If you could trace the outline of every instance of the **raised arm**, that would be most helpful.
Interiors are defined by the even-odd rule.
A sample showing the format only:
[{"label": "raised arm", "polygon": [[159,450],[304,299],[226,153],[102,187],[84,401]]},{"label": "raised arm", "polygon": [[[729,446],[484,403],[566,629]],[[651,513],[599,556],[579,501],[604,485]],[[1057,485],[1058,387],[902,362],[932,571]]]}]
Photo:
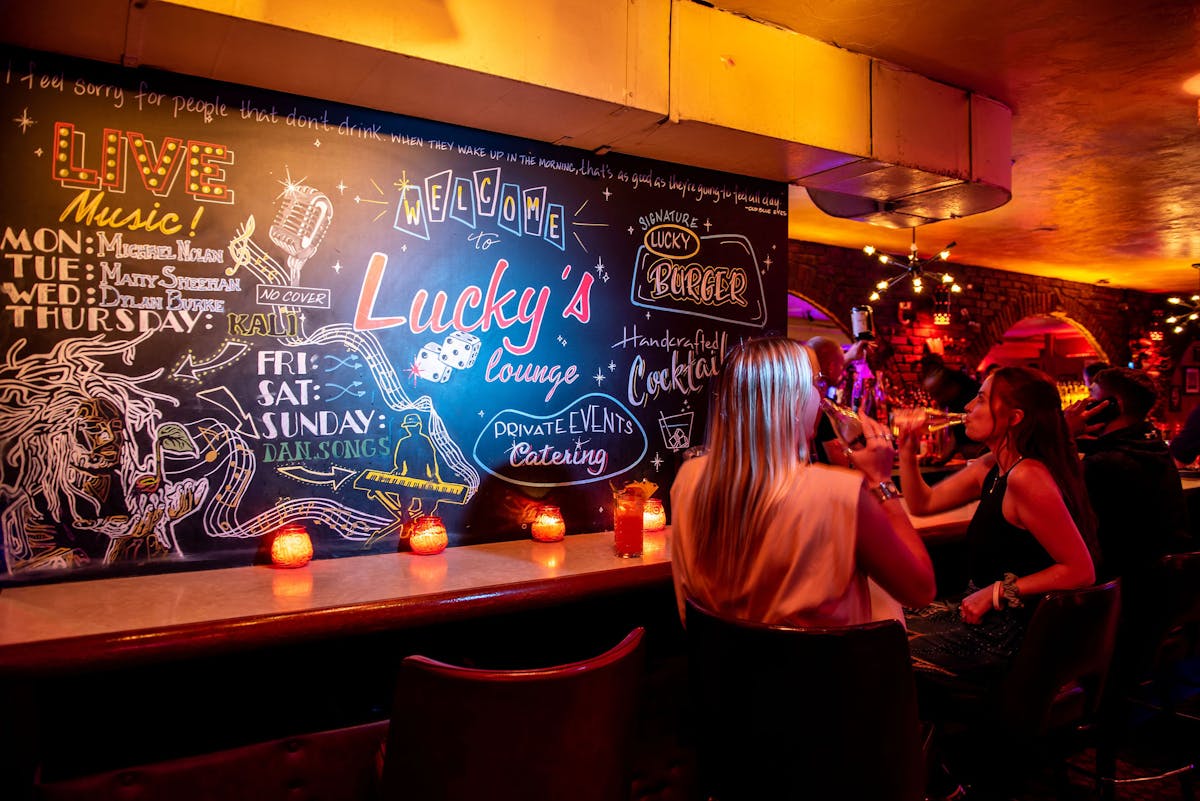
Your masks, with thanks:
[{"label": "raised arm", "polygon": [[928,552],[913,527],[898,496],[880,484],[889,484],[894,453],[886,428],[866,417],[863,421],[867,447],[852,453],[853,464],[864,473],[864,485],[858,501],[856,543],[856,560],[866,573],[889,594],[903,605],[913,607],[925,606],[933,600],[936,590],[934,572]]},{"label": "raised arm", "polygon": [[979,498],[985,476],[994,464],[994,458],[990,453],[969,462],[966,467],[947,477],[931,488],[920,473],[917,458],[917,444],[921,432],[915,429],[901,430],[899,442],[899,463],[901,483],[909,510],[914,514],[925,515],[956,508]]}]

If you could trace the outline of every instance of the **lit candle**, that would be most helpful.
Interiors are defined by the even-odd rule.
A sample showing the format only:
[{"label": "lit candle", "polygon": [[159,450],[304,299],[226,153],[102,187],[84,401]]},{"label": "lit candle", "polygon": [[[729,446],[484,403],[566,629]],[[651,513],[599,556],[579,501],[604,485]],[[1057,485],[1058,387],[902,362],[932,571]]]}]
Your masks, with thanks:
[{"label": "lit candle", "polygon": [[653,498],[648,498],[645,502],[643,514],[643,527],[645,531],[649,532],[665,530],[666,525],[666,515],[661,499]]},{"label": "lit candle", "polygon": [[421,515],[410,522],[409,539],[410,548],[414,553],[428,555],[439,553],[445,549],[448,543],[448,538],[446,529],[441,518],[433,515]]},{"label": "lit candle", "polygon": [[310,561],[313,555],[313,548],[311,540],[306,530],[298,525],[290,525],[277,532],[272,541],[270,555],[272,565],[283,568],[295,568],[304,566]]},{"label": "lit candle", "polygon": [[563,539],[565,532],[565,524],[559,507],[551,505],[541,505],[535,511],[535,516],[531,526],[532,539],[542,542],[555,542]]}]

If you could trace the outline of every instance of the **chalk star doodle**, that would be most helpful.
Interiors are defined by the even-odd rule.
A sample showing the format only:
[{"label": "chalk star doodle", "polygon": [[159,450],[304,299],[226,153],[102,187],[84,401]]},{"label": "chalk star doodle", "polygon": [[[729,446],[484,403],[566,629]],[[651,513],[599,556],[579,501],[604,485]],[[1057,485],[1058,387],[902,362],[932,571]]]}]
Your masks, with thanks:
[{"label": "chalk star doodle", "polygon": [[606,187],[602,193],[606,200],[606,201],[609,200],[612,194],[608,188]]},{"label": "chalk star doodle", "polygon": [[39,147],[39,148],[35,149],[34,154],[40,158],[43,154],[43,149]]},{"label": "chalk star doodle", "polygon": [[764,258],[764,263],[767,267],[769,269],[772,263],[772,260],[769,254]]},{"label": "chalk star doodle", "polygon": [[706,231],[710,231],[712,226],[712,224],[710,220],[706,219],[706,220],[703,225],[706,229]]},{"label": "chalk star doodle", "polygon": [[646,319],[648,320],[651,318],[651,314],[648,310],[645,314]]},{"label": "chalk star doodle", "polygon": [[321,142],[318,137],[313,143],[316,148],[320,148],[322,143]]},{"label": "chalk star doodle", "polygon": [[600,369],[598,367],[596,375],[593,376],[593,378],[597,383],[599,387],[605,379],[605,377]]},{"label": "chalk star doodle", "polygon": [[340,274],[340,272],[343,267],[340,263],[340,259],[332,265],[332,269],[338,274]]},{"label": "chalk star doodle", "polygon": [[13,119],[19,126],[22,134],[26,133],[29,127],[36,124],[36,121],[32,119],[28,116],[28,108],[26,107],[22,112],[21,116]]},{"label": "chalk star doodle", "polygon": [[577,449],[582,449],[584,445],[591,441],[589,440],[585,441],[581,438],[577,438],[574,442]]},{"label": "chalk star doodle", "polygon": [[593,268],[601,278],[605,273],[605,266],[603,263],[602,258],[599,258],[596,264]]},{"label": "chalk star doodle", "polygon": [[484,410],[480,409],[478,413],[479,417],[483,418],[485,414]]},{"label": "chalk star doodle", "polygon": [[561,345],[565,346],[567,345],[567,341],[562,335],[558,335],[557,340]]},{"label": "chalk star doodle", "polygon": [[407,371],[412,380],[414,387],[417,383],[418,379],[422,377],[420,364],[415,359]]},{"label": "chalk star doodle", "polygon": [[615,361],[610,361],[608,367],[610,371],[611,372],[615,371],[616,367]]},{"label": "chalk star doodle", "polygon": [[358,380],[354,380],[349,387],[344,386],[330,382],[327,382],[325,386],[339,390],[338,394],[328,397],[326,401],[334,401],[345,395],[349,394],[356,398],[360,398],[366,394],[365,390],[355,390],[364,383]]},{"label": "chalk star doodle", "polygon": [[283,188],[280,193],[276,196],[276,200],[297,194],[308,177],[302,178],[294,182],[290,175],[290,168],[285,164],[285,178],[279,182]]},{"label": "chalk star doodle", "polygon": [[634,232],[634,228],[631,224],[627,229],[628,234],[632,235]]},{"label": "chalk star doodle", "polygon": [[661,456],[657,452],[651,462],[658,473],[663,463]]},{"label": "chalk star doodle", "polygon": [[339,180],[339,183],[334,187],[339,190],[339,194],[344,194],[345,189],[349,187],[344,183],[344,180]]}]

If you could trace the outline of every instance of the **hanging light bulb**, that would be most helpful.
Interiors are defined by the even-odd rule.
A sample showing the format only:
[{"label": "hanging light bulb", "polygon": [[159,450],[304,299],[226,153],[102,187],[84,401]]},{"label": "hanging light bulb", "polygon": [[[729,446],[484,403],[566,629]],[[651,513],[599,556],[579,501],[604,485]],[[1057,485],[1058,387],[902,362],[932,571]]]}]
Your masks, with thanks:
[{"label": "hanging light bulb", "polygon": [[[1180,334],[1189,328],[1189,323],[1200,319],[1200,294],[1193,294],[1186,302],[1181,296],[1173,295],[1166,298],[1166,303],[1172,306],[1181,307],[1175,310],[1168,316],[1163,319],[1165,323],[1174,327],[1170,330],[1175,334]],[[1190,266],[1198,271],[1198,280],[1200,280],[1200,263],[1195,263]]]},{"label": "hanging light bulb", "polygon": [[912,239],[907,256],[896,256],[881,252],[874,246],[868,245],[863,248],[864,253],[878,260],[881,265],[898,267],[901,271],[890,278],[878,281],[869,297],[870,302],[876,302],[889,290],[905,277],[909,277],[913,292],[920,295],[924,290],[924,279],[926,275],[937,281],[940,285],[946,285],[950,292],[959,293],[963,290],[951,274],[927,269],[938,260],[944,261],[949,258],[951,250],[957,243],[952,242],[947,245],[935,256],[925,259],[919,256],[915,229],[912,230]]}]

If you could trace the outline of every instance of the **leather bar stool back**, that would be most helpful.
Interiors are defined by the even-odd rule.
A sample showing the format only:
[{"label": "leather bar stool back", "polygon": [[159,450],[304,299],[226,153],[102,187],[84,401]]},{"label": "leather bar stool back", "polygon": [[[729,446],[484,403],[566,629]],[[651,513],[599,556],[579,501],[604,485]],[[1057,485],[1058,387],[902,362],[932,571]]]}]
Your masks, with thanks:
[{"label": "leather bar stool back", "polygon": [[419,799],[423,801],[524,801],[559,799],[575,801],[626,801],[631,785],[629,761],[643,661],[643,628],[636,628],[615,647],[591,659],[552,667],[526,670],[487,670],[450,665],[421,656],[406,657],[400,668],[384,763],[383,800]]},{"label": "leather bar stool back", "polygon": [[766,625],[720,617],[688,600],[686,611],[693,722],[701,790],[719,801],[813,799],[870,799],[874,801],[917,801],[923,797],[924,769],[914,683],[905,630],[896,620],[836,628],[800,628]]}]

